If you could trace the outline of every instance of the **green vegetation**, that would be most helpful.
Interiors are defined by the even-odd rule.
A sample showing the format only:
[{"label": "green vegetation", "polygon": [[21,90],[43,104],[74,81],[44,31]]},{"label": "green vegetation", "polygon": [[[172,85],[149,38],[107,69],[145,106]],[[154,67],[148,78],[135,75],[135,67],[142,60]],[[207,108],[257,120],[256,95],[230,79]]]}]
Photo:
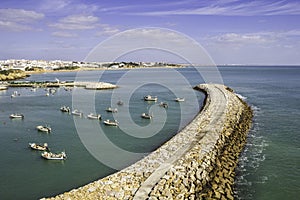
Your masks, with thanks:
[{"label": "green vegetation", "polygon": [[10,69],[8,70],[1,70],[0,73],[0,81],[7,81],[11,80],[22,79],[26,77],[26,73],[25,72],[21,70]]},{"label": "green vegetation", "polygon": [[26,66],[25,71],[43,71],[45,70],[41,67],[27,67]]},{"label": "green vegetation", "polygon": [[81,68],[77,66],[64,66],[66,67],[62,67],[54,69],[54,71],[65,70],[75,70]]}]

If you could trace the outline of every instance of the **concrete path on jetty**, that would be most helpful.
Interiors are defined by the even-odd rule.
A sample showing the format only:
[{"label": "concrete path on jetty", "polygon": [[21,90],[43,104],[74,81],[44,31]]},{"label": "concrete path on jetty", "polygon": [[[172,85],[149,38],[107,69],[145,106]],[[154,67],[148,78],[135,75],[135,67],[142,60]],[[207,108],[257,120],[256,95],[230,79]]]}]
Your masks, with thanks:
[{"label": "concrete path on jetty", "polygon": [[156,150],[143,159],[120,171],[84,186],[49,199],[157,199],[233,199],[234,170],[236,166],[239,155],[245,143],[247,133],[251,125],[252,113],[250,107],[235,95],[230,88],[222,85],[214,84],[202,84],[195,87],[195,89],[203,91],[206,95],[206,101],[204,107],[194,120],[172,138]]}]

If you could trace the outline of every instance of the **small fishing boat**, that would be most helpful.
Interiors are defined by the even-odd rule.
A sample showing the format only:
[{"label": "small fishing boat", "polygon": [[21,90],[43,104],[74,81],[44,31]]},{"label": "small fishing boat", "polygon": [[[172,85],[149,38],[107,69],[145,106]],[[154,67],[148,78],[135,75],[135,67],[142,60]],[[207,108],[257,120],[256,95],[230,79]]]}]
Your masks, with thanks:
[{"label": "small fishing boat", "polygon": [[36,126],[36,129],[39,131],[43,132],[47,132],[47,133],[51,132],[51,127],[47,126],[38,125],[40,126]]},{"label": "small fishing boat", "polygon": [[24,115],[20,113],[14,113],[9,116],[11,119],[23,119],[24,117]]},{"label": "small fishing boat", "polygon": [[79,117],[83,116],[83,113],[79,111],[76,109],[72,111],[72,115],[81,116]]},{"label": "small fishing boat", "polygon": [[69,113],[70,112],[70,108],[67,106],[63,106],[59,109],[63,112],[68,112]]},{"label": "small fishing boat", "polygon": [[125,103],[123,101],[119,100],[117,103],[117,105],[121,106]]},{"label": "small fishing boat", "polygon": [[60,153],[57,154],[55,153],[45,151],[45,152],[42,153],[41,156],[46,159],[49,160],[65,160],[67,157],[65,152],[64,151]]},{"label": "small fishing boat", "polygon": [[17,96],[20,96],[20,92],[19,94],[18,91],[14,91],[11,95],[11,98],[13,98]]},{"label": "small fishing boat", "polygon": [[165,108],[168,108],[168,103],[166,102],[162,102],[158,105]]},{"label": "small fishing boat", "polygon": [[54,88],[50,88],[49,91],[49,93],[53,95],[54,94],[56,93],[56,89]]},{"label": "small fishing boat", "polygon": [[147,101],[157,101],[158,98],[156,96],[146,95],[145,97],[144,95],[144,100]]},{"label": "small fishing boat", "polygon": [[110,112],[114,113],[118,112],[117,108],[113,108],[109,107],[105,110],[108,112]]},{"label": "small fishing boat", "polygon": [[106,120],[105,120],[102,122],[106,125],[111,126],[118,126],[118,124],[117,120],[112,121],[108,119]]},{"label": "small fishing boat", "polygon": [[153,116],[149,114],[145,113],[142,113],[141,117],[145,119],[151,119]]},{"label": "small fishing boat", "polygon": [[96,114],[90,113],[91,114],[87,115],[87,118],[91,119],[95,119],[100,120],[101,119],[101,115],[100,114]]},{"label": "small fishing boat", "polygon": [[180,97],[173,99],[177,102],[184,102],[185,100],[185,98],[178,98]]},{"label": "small fishing boat", "polygon": [[49,144],[45,143],[42,145],[34,143],[29,143],[29,147],[34,150],[47,151],[49,151],[48,145]]}]

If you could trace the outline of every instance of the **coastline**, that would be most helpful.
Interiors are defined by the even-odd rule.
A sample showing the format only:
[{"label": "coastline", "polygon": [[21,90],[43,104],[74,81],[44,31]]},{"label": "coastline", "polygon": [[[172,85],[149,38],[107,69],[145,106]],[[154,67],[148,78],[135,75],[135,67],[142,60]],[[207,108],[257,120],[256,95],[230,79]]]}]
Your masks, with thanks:
[{"label": "coastline", "polygon": [[86,185],[48,199],[80,199],[84,198],[97,199],[145,199],[150,197],[156,199],[159,197],[184,199],[189,197],[198,198],[219,198],[233,199],[234,172],[237,162],[239,154],[244,146],[248,130],[250,129],[252,117],[252,112],[248,105],[236,96],[231,89],[221,85],[203,84],[195,87],[195,89],[203,91],[206,95],[205,105],[201,111],[190,124],[159,148],[140,161],[118,172]]},{"label": "coastline", "polygon": [[26,77],[31,75],[34,74],[53,73],[68,72],[90,71],[115,70],[124,70],[137,69],[141,69],[146,68],[144,69],[153,68],[183,68],[187,66],[183,65],[179,65],[175,66],[171,65],[168,65],[164,66],[160,66],[144,67],[146,66],[140,67],[132,67],[112,68],[102,68],[96,67],[98,68],[86,67],[82,67],[74,69],[70,69],[50,70],[46,69],[30,71],[14,70],[9,71],[7,75],[1,74],[0,75],[0,81],[12,81],[26,78]]},{"label": "coastline", "polygon": [[144,67],[131,67],[113,68],[92,68],[83,67],[75,69],[69,70],[70,69],[54,70],[50,70],[32,71],[26,71],[25,73],[28,75],[34,74],[49,73],[67,72],[71,72],[88,71],[95,71],[112,70],[122,70],[139,69],[153,69],[172,68],[183,68],[187,66],[181,65],[179,66],[162,66]]}]

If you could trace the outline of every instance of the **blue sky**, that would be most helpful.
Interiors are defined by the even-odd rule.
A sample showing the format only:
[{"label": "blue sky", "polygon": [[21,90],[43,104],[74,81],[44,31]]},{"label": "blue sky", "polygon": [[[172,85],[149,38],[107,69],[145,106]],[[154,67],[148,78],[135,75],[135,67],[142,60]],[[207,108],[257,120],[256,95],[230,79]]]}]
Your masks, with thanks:
[{"label": "blue sky", "polygon": [[52,60],[56,59],[81,61],[96,45],[115,34],[131,29],[146,27],[160,27],[174,30],[182,33],[192,38],[201,44],[217,64],[300,64],[300,1],[296,0],[189,0],[177,0],[169,1],[155,0],[151,1],[137,0],[124,1],[102,0],[18,0],[1,0],[0,5],[0,59],[37,59]]}]

